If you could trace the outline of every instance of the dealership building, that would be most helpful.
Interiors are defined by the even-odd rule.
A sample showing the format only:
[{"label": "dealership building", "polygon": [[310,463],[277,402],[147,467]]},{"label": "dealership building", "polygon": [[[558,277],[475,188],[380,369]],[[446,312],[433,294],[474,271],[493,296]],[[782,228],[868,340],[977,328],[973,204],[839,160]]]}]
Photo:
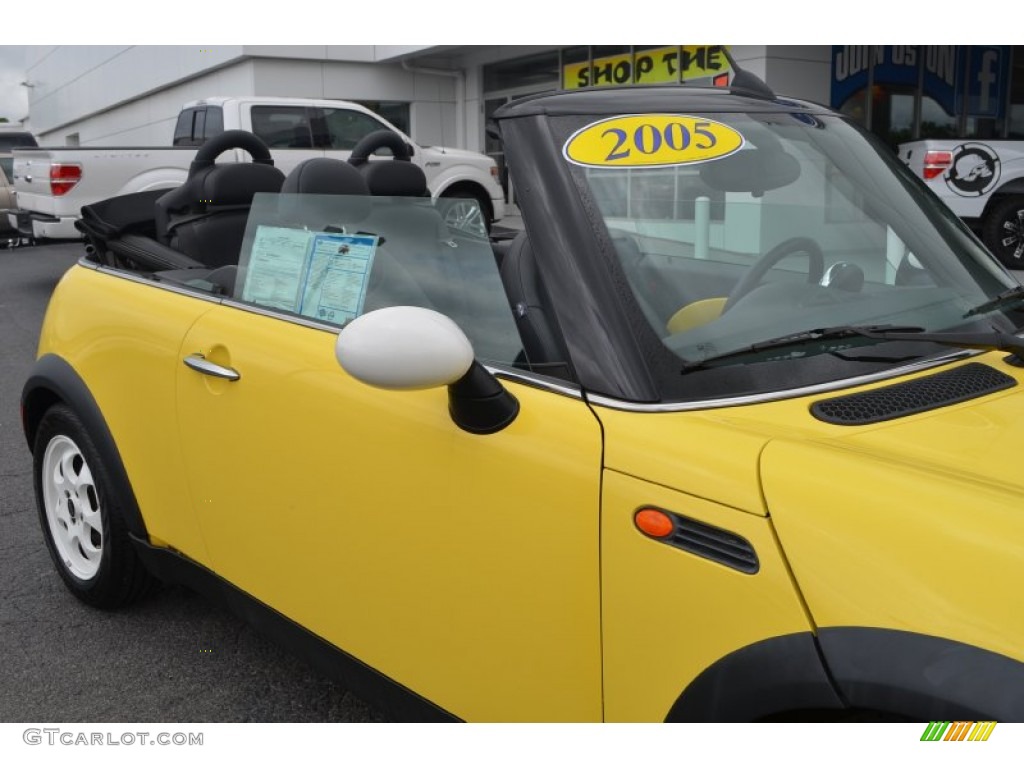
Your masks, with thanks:
[{"label": "dealership building", "polygon": [[[171,141],[179,111],[183,103],[214,96],[279,96],[341,99],[360,102],[381,114],[420,143],[454,146],[486,152],[502,163],[501,146],[484,132],[487,119],[499,106],[516,98],[553,89],[684,82],[719,85],[728,80],[730,65],[721,45],[615,46],[240,46],[34,46],[28,52],[29,124],[43,145],[167,146]],[[765,80],[776,93],[821,103],[840,110],[892,145],[909,139],[935,137],[1024,138],[1024,46],[727,46],[736,63]]]}]

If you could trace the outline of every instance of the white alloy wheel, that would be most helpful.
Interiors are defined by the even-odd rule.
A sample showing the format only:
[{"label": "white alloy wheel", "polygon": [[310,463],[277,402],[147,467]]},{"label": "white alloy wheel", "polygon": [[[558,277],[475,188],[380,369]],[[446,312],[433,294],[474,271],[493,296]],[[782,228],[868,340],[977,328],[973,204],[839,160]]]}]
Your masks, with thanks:
[{"label": "white alloy wheel", "polygon": [[100,498],[92,472],[79,446],[69,436],[58,434],[50,439],[43,456],[40,479],[46,518],[56,553],[70,574],[84,582],[94,578],[99,570],[103,553],[103,512],[100,505]]}]

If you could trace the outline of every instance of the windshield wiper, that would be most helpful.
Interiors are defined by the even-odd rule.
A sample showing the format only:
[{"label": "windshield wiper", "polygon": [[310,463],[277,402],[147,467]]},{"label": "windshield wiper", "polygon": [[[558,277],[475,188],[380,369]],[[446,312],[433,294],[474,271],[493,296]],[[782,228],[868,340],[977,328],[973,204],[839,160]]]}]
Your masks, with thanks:
[{"label": "windshield wiper", "polygon": [[1012,364],[1024,366],[1024,340],[1014,335],[993,329],[985,332],[925,332],[923,328],[912,326],[880,325],[862,326],[840,326],[808,330],[771,339],[719,354],[715,354],[698,361],[686,361],[680,373],[685,373],[702,368],[713,362],[791,347],[803,348],[800,357],[833,352],[841,348],[834,343],[845,339],[864,339],[870,341],[910,341],[938,343],[955,347],[985,350],[1000,350],[1011,352],[1016,359]]},{"label": "windshield wiper", "polygon": [[981,303],[967,311],[963,317],[966,318],[976,315],[985,313],[993,310],[1007,308],[1016,304],[1024,302],[1024,285],[1018,285],[1007,290],[999,294],[991,299]]}]

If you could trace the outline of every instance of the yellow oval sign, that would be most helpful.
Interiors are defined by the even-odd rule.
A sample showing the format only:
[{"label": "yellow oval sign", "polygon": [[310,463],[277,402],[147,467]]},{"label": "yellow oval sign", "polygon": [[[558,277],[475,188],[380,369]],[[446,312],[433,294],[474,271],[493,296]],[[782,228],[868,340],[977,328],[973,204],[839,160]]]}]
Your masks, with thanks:
[{"label": "yellow oval sign", "polygon": [[565,144],[563,152],[566,159],[576,164],[591,167],[643,168],[676,166],[702,162],[723,157],[739,150],[744,144],[743,136],[728,125],[702,117],[671,114],[619,115],[586,126],[572,135]]}]

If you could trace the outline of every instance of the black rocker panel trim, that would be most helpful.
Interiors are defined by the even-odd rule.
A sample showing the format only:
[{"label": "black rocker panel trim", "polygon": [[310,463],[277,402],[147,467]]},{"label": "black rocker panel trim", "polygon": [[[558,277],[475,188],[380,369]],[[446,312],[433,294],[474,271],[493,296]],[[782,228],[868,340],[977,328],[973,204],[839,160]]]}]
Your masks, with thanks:
[{"label": "black rocker panel trim", "polygon": [[145,525],[117,447],[99,407],[85,383],[69,363],[56,355],[48,354],[40,358],[34,365],[22,390],[23,429],[31,451],[38,426],[46,411],[52,405],[62,402],[72,409],[82,421],[109,471],[116,497],[123,500],[123,512],[125,524],[132,535],[149,540]]},{"label": "black rocker panel trim", "polygon": [[720,659],[705,670],[688,685],[667,714],[666,722],[750,722],[783,712],[807,709],[842,709],[845,705],[837,695],[822,664],[813,634],[805,632],[766,639],[740,649]]},{"label": "black rocker panel trim", "polygon": [[197,591],[226,608],[277,644],[286,648],[328,677],[337,681],[350,691],[385,710],[393,720],[400,722],[453,722],[459,719],[304,628],[199,564],[172,550],[152,546],[143,540],[133,538],[133,542],[142,562],[161,581],[183,585]]},{"label": "black rocker panel trim", "polygon": [[903,715],[922,721],[941,720],[992,720],[1004,722],[1024,722],[1024,663],[1002,655],[948,639],[908,632],[878,628],[838,627],[819,630],[819,644],[836,684],[850,705]]}]

